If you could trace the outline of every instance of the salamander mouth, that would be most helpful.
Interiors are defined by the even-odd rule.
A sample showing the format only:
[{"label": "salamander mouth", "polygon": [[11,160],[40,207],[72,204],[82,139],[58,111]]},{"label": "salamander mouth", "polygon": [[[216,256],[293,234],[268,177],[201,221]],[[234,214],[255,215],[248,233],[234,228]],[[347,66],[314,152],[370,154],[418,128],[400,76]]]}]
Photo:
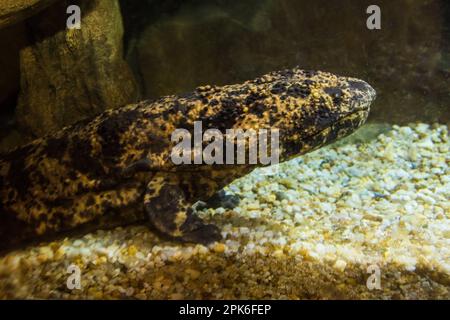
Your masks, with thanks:
[{"label": "salamander mouth", "polygon": [[307,152],[318,149],[323,146],[333,142],[352,133],[365,123],[369,113],[369,109],[360,109],[346,114],[336,121],[332,123],[326,127],[317,132],[310,135],[306,136],[302,139],[309,144],[313,148]]},{"label": "salamander mouth", "polygon": [[349,135],[355,131],[365,123],[368,117],[369,111],[370,109],[367,107],[364,108],[362,107],[360,108],[348,113],[332,124],[316,133],[309,136],[305,138],[305,140],[314,141],[320,141],[319,137],[322,137],[322,143],[319,143],[314,149],[321,147],[324,145],[331,143],[341,138]]},{"label": "salamander mouth", "polygon": [[289,141],[287,145],[285,145],[281,162],[287,161],[294,158],[313,151],[351,134],[364,124],[369,114],[369,108],[358,110],[356,110],[343,116],[338,120],[317,132],[306,136],[301,137],[296,141]]}]

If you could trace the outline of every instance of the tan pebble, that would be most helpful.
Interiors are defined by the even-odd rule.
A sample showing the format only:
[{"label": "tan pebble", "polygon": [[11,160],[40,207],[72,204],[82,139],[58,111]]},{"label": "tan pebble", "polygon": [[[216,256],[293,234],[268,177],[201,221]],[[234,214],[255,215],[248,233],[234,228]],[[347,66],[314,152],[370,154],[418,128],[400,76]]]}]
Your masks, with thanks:
[{"label": "tan pebble", "polygon": [[383,217],[381,216],[369,213],[365,213],[363,217],[366,221],[367,220],[378,222],[382,222],[383,221]]},{"label": "tan pebble", "polygon": [[136,247],[137,246],[131,245],[132,246],[128,247],[127,252],[129,256],[135,256],[138,251]]},{"label": "tan pebble", "polygon": [[281,184],[287,188],[292,189],[296,187],[296,182],[292,179],[288,178],[284,178],[279,181],[280,185]]},{"label": "tan pebble", "polygon": [[180,293],[174,293],[170,295],[170,299],[173,300],[180,300],[184,299],[184,295]]},{"label": "tan pebble", "polygon": [[408,156],[409,160],[413,161],[414,162],[418,160],[418,155],[417,148],[415,146],[411,146],[408,150]]},{"label": "tan pebble", "polygon": [[146,297],[145,293],[139,293],[135,295],[136,298],[141,300],[145,300],[147,299],[147,295]]},{"label": "tan pebble", "polygon": [[88,290],[88,294],[89,298],[98,299],[102,299],[103,295],[101,291],[98,290],[93,288],[89,288]]},{"label": "tan pebble", "polygon": [[62,258],[63,257],[65,253],[65,250],[62,246],[56,250],[55,254],[55,258],[58,259]]},{"label": "tan pebble", "polygon": [[227,248],[227,246],[221,243],[217,243],[214,247],[213,250],[217,253],[221,253],[225,252],[225,251]]},{"label": "tan pebble", "polygon": [[196,270],[192,269],[187,269],[186,272],[190,277],[191,279],[195,280],[199,278],[200,274],[200,272]]},{"label": "tan pebble", "polygon": [[107,258],[104,256],[99,257],[98,260],[97,258],[95,262],[97,263],[95,264],[103,264],[107,262]]},{"label": "tan pebble", "polygon": [[343,260],[340,259],[336,261],[334,265],[334,268],[342,272],[345,270],[347,263]]},{"label": "tan pebble", "polygon": [[283,250],[278,249],[274,251],[272,255],[277,258],[280,258],[284,256]]},{"label": "tan pebble", "polygon": [[42,263],[43,262],[47,261],[49,258],[48,256],[44,254],[41,254],[37,256],[37,260]]},{"label": "tan pebble", "polygon": [[259,203],[255,202],[250,203],[248,204],[246,209],[249,210],[259,210],[260,208],[260,207]]},{"label": "tan pebble", "polygon": [[135,289],[131,287],[129,288],[125,291],[126,296],[130,297],[131,296],[132,296],[135,290],[133,290]]}]

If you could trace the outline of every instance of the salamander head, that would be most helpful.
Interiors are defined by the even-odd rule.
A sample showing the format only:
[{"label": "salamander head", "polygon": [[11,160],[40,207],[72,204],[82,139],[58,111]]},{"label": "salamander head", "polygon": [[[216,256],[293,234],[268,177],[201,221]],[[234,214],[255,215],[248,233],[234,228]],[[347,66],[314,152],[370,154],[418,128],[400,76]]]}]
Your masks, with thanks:
[{"label": "salamander head", "polygon": [[[329,73],[317,71],[306,71],[298,69],[294,69],[271,73],[255,80],[248,82],[251,86],[259,87],[259,94],[266,97],[262,99],[258,99],[249,106],[246,118],[242,123],[251,123],[251,118],[258,128],[279,128],[280,139],[280,160],[283,161],[297,155],[304,154],[340,138],[348,135],[364,124],[368,116],[371,104],[376,96],[376,92],[370,85],[363,81],[355,78],[341,77]],[[261,90],[262,85],[265,89]]]},{"label": "salamander head", "polygon": [[[185,96],[165,98],[159,103],[168,110],[158,113],[166,115],[165,123],[171,123],[176,128],[181,128],[190,132],[194,131],[194,123],[201,122],[203,130],[212,129],[228,136],[227,132],[232,131],[257,132],[263,129],[277,129],[279,133],[279,161],[284,161],[294,156],[304,154],[351,133],[363,124],[367,119],[370,106],[376,95],[375,91],[369,84],[356,78],[342,77],[326,72],[316,71],[306,71],[296,68],[270,73],[245,83],[220,87],[210,86],[199,87],[195,92]],[[248,150],[249,143],[244,147]]]}]

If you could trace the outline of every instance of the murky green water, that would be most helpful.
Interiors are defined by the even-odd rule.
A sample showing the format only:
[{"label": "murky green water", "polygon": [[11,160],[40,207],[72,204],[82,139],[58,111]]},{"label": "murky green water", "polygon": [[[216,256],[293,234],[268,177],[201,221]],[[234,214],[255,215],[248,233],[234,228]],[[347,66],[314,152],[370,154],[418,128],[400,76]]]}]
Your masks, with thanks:
[{"label": "murky green water", "polygon": [[378,91],[378,98],[371,115],[371,120],[405,123],[418,120],[447,123],[450,115],[450,79],[449,75],[450,47],[449,4],[445,1],[381,1],[377,3],[381,10],[381,30],[368,30],[366,26],[368,1],[341,1],[331,3],[327,1],[266,0],[258,1],[166,1],[162,6],[159,1],[123,2],[125,17],[125,26],[127,30],[127,59],[139,75],[144,97],[154,97],[175,92],[188,91],[200,84],[211,83],[221,84],[239,82],[269,71],[297,65],[306,69],[325,70],[339,74],[356,76],[370,82]]}]

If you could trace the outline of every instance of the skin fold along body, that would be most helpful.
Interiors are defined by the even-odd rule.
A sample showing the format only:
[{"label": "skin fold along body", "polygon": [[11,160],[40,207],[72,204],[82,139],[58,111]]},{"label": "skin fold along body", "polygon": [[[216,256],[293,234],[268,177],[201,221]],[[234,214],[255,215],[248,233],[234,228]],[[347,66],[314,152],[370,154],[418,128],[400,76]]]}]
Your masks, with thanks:
[{"label": "skin fold along body", "polygon": [[[306,71],[296,68],[270,73],[245,83],[225,86],[203,86],[188,94],[177,96],[166,96],[154,101],[146,101],[107,111],[92,119],[79,122],[60,131],[0,155],[0,244],[4,248],[30,240],[82,228],[104,228],[132,223],[145,223],[162,235],[183,241],[207,244],[221,239],[219,228],[211,224],[206,224],[196,215],[192,205],[200,200],[206,201],[235,179],[247,174],[261,163],[196,163],[174,163],[172,155],[178,143],[172,136],[177,129],[195,136],[194,126],[200,122],[203,130],[214,129],[216,133],[226,134],[227,130],[278,130],[277,151],[281,162],[306,153],[351,133],[366,121],[370,106],[376,95],[374,89],[364,81],[319,71]],[[191,160],[196,156],[192,150]],[[249,151],[249,142],[244,149]]]}]

